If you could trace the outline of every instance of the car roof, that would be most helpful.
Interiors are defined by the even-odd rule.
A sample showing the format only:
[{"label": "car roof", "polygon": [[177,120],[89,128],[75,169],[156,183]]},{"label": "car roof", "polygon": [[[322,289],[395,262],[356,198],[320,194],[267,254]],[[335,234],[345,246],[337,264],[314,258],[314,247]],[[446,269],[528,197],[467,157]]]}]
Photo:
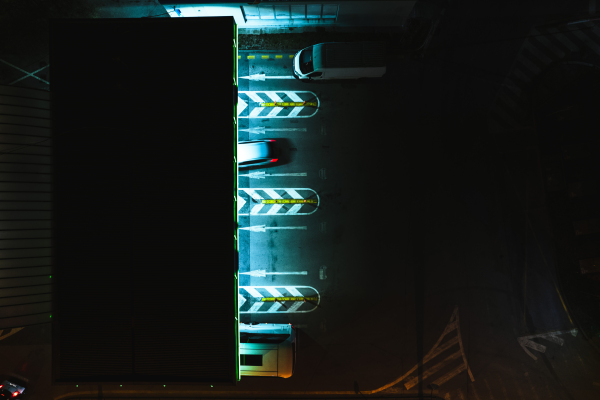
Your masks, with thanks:
[{"label": "car roof", "polygon": [[242,142],[238,143],[238,163],[239,163],[256,159],[269,157],[269,153],[268,142],[259,141],[257,142]]}]

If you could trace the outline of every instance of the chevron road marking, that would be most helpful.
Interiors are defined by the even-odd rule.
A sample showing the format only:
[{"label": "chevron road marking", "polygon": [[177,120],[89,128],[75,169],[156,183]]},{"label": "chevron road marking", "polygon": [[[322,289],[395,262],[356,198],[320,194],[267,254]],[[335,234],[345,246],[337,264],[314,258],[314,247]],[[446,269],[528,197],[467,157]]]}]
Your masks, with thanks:
[{"label": "chevron road marking", "polygon": [[[288,91],[283,90],[279,91],[238,91],[238,106],[237,108],[238,118],[306,118],[314,116],[318,111],[320,104],[320,100],[314,92],[310,91]],[[297,106],[290,109],[276,106],[272,107],[256,106],[250,111],[248,115],[241,115],[249,106],[248,102],[241,98],[247,96],[249,101],[256,103],[268,103],[268,99],[276,103],[281,103],[286,102],[279,94],[290,99],[291,102],[300,103],[307,101],[314,102],[316,99],[316,107]],[[305,108],[313,113],[306,115],[300,115]],[[264,110],[269,110],[268,114],[263,113]]]},{"label": "chevron road marking", "polygon": [[[320,295],[316,289],[310,286],[239,286],[238,305],[241,313],[306,313],[311,312],[318,308],[320,303]],[[248,301],[251,306],[246,310],[242,310]],[[283,294],[288,292],[288,296]]]},{"label": "chevron road marking", "polygon": [[0,340],[2,340],[20,331],[20,330],[24,329],[24,327],[21,327],[17,328],[12,328],[7,334],[3,335],[1,334],[5,331],[4,330],[0,330]]},{"label": "chevron road marking", "polygon": [[573,336],[577,336],[578,330],[573,328],[572,330],[558,331],[550,332],[539,334],[520,337],[517,339],[519,344],[527,354],[535,360],[538,358],[526,348],[530,348],[537,351],[544,354],[546,350],[546,346],[540,344],[533,341],[529,339],[537,338],[541,338],[552,342],[560,345],[561,347],[564,343],[564,339],[557,337],[557,336],[569,333]]},{"label": "chevron road marking", "polygon": [[[238,188],[238,215],[242,216],[249,215],[273,215],[277,216],[292,215],[309,215],[315,213],[319,207],[320,201],[317,192],[309,188]],[[256,204],[249,210],[241,210],[249,202],[239,195],[241,194],[250,197]],[[301,195],[298,191],[308,191],[316,197],[316,199],[307,199]],[[297,200],[308,200],[300,202],[287,201],[282,196]],[[287,209],[291,203],[298,203]],[[265,197],[257,192],[264,192]],[[285,212],[280,212],[283,208]]]},{"label": "chevron road marking", "polygon": [[[426,356],[422,359],[422,365],[424,365],[445,351],[458,345],[458,349],[455,349],[453,353],[424,371],[422,378],[424,380],[450,366],[454,361],[459,360],[461,361],[460,365],[456,366],[431,383],[440,386],[459,374],[466,370],[471,381],[474,382],[474,378],[468,365],[464,351],[461,338],[458,311],[458,306],[456,306],[452,314],[451,318],[444,331],[436,343]],[[361,393],[369,394],[388,389],[401,382],[405,381],[404,385],[407,391],[419,383],[419,376],[410,376],[418,367],[418,363],[401,377],[375,390]],[[445,336],[454,332],[456,332],[456,336],[440,345]],[[404,380],[408,377],[408,380]]]},{"label": "chevron road marking", "polygon": [[522,92],[528,88],[533,78],[543,73],[551,64],[565,59],[567,51],[574,52],[593,52],[600,56],[600,48],[597,44],[600,40],[600,27],[595,19],[590,19],[570,23],[562,27],[544,26],[533,27],[518,53],[507,76],[498,93],[494,104],[490,110],[489,127],[493,134],[509,130],[516,130],[525,128],[531,125],[529,118],[523,119],[522,111],[528,109],[528,98]]}]

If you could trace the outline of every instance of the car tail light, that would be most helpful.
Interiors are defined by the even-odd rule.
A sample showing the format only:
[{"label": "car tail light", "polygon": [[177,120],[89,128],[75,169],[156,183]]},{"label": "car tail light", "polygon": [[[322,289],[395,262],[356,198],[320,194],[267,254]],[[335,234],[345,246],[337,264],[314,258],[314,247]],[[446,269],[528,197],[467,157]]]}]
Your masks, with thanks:
[{"label": "car tail light", "polygon": [[268,140],[271,142],[275,142],[277,140]]},{"label": "car tail light", "polygon": [[19,395],[19,393],[20,392],[16,391],[13,393],[13,397],[15,397]]},{"label": "car tail light", "polygon": [[278,161],[278,159],[271,159],[270,162],[274,162]]}]

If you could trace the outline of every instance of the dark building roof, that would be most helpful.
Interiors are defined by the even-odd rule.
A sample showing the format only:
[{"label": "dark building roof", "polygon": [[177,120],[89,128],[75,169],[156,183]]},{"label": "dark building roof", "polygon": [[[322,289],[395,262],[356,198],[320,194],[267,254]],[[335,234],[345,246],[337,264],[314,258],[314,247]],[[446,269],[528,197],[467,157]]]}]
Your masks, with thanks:
[{"label": "dark building roof", "polygon": [[58,383],[87,382],[197,382],[233,384],[237,381],[237,253],[232,257],[232,235],[230,219],[233,213],[232,183],[235,179],[234,153],[236,136],[232,90],[236,74],[235,23],[232,17],[202,18],[51,20],[50,53],[53,135],[53,256],[53,382]]}]

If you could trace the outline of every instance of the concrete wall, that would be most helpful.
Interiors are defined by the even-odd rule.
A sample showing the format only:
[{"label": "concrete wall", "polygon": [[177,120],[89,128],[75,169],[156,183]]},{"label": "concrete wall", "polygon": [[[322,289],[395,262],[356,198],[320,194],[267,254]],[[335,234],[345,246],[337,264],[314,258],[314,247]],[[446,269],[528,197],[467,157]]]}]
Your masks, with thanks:
[{"label": "concrete wall", "polygon": [[[277,33],[278,29],[311,27],[320,26],[328,28],[373,27],[400,27],[411,12],[416,1],[400,1],[333,1],[311,2],[283,2],[279,3],[265,2],[255,5],[250,5],[246,2],[223,4],[187,4],[183,5],[169,4],[164,4],[165,11],[174,17],[234,16],[240,33],[253,33],[252,29],[262,29],[262,33]],[[312,15],[321,14],[324,9],[327,14],[336,18],[304,18],[308,14]],[[253,15],[260,15],[260,19],[252,19]],[[264,28],[273,30],[273,32],[266,32]],[[321,5],[329,7],[320,8]]]}]

